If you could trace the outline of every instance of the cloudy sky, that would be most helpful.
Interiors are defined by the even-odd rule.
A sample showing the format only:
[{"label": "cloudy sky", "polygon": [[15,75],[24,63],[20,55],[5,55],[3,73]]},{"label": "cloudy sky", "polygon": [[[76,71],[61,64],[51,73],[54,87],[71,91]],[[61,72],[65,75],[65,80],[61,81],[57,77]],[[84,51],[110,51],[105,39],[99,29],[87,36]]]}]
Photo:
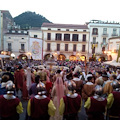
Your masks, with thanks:
[{"label": "cloudy sky", "polygon": [[3,10],[9,10],[9,11],[13,17],[17,16],[22,13],[26,11],[30,11],[35,12],[42,15],[52,22],[55,23],[76,24],[83,24],[86,22],[88,22],[93,19],[107,21],[111,22],[113,21],[120,22],[120,13],[119,15],[120,7],[119,8],[120,1],[118,0],[1,0],[0,3],[0,9]]}]

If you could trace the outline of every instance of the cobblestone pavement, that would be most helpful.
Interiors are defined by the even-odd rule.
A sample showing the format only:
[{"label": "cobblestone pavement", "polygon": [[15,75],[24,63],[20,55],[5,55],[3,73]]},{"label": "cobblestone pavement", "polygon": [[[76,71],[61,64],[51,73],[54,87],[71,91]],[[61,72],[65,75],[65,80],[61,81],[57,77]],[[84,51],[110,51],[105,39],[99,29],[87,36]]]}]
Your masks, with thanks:
[{"label": "cobblestone pavement", "polygon": [[[27,103],[28,101],[21,99],[20,91],[18,96],[22,103],[24,110],[24,111],[20,116],[20,120],[25,120],[26,111],[27,105]],[[78,115],[79,116],[79,120],[87,120],[87,116],[85,112],[84,105],[83,106],[84,102],[83,102],[81,110]]]}]

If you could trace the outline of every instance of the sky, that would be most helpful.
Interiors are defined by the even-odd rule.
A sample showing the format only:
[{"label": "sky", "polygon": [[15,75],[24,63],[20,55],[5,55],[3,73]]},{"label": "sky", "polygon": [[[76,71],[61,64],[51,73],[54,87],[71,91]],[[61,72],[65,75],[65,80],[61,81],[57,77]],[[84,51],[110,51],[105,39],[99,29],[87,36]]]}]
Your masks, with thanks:
[{"label": "sky", "polygon": [[0,3],[0,10],[9,10],[10,14],[11,12],[12,17],[15,17],[22,13],[26,11],[30,11],[35,12],[38,14],[42,15],[52,22],[54,23],[69,24],[84,24],[89,21],[94,19],[97,20],[107,21],[112,22],[112,21],[119,22],[120,22],[120,16],[119,11],[120,11],[119,7],[120,1],[118,0],[1,0]]}]

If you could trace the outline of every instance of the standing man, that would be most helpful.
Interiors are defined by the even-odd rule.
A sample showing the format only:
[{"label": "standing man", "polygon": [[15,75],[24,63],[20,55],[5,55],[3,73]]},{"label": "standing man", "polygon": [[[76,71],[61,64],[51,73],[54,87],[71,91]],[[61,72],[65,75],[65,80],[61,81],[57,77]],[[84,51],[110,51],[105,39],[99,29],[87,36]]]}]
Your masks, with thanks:
[{"label": "standing man", "polygon": [[4,73],[3,73],[2,77],[4,75],[8,75],[9,76],[9,80],[11,80],[14,84],[14,77],[11,72],[11,67],[7,67],[7,71]]},{"label": "standing man", "polygon": [[93,80],[93,75],[92,74],[88,74],[86,77],[87,82],[88,83],[84,84],[82,91],[82,97],[85,101],[89,98],[87,97],[90,97],[94,95],[94,92],[95,84],[93,84],[94,78]]},{"label": "standing man", "polygon": [[108,107],[108,114],[109,120],[120,120],[120,96],[119,83],[117,81],[113,81],[111,84],[113,88],[113,92],[109,94],[107,99],[108,103],[107,105]]},{"label": "standing man", "polygon": [[30,118],[30,120],[49,120],[50,116],[54,116],[55,114],[56,109],[52,101],[52,100],[49,99],[45,94],[46,92],[44,83],[40,82],[37,86],[37,92],[38,94],[36,95],[28,101],[27,112],[27,113]]},{"label": "standing man", "polygon": [[60,102],[60,106],[59,109],[60,115],[63,115],[63,120],[78,120],[78,112],[80,111],[82,102],[81,96],[79,94],[75,93],[76,84],[73,82],[69,81],[67,85],[68,90],[68,94],[62,98],[61,98]]},{"label": "standing man", "polygon": [[7,94],[3,95],[0,96],[0,120],[19,120],[19,114],[23,112],[23,109],[22,104],[19,99],[14,96],[13,93],[14,95],[15,86],[12,82],[12,80],[9,84],[8,83],[6,87],[7,91]]},{"label": "standing man", "polygon": [[25,76],[24,69],[23,71],[21,64],[16,71],[14,75],[15,81],[16,91],[18,94],[18,90],[21,90],[22,92],[23,88],[23,82],[25,78]]},{"label": "standing man", "polygon": [[103,92],[103,88],[99,85],[98,84],[95,88],[95,95],[93,97],[89,97],[85,103],[84,107],[86,108],[86,112],[88,116],[88,120],[104,120],[104,117],[105,109],[107,106],[107,99],[106,99],[102,97]]}]

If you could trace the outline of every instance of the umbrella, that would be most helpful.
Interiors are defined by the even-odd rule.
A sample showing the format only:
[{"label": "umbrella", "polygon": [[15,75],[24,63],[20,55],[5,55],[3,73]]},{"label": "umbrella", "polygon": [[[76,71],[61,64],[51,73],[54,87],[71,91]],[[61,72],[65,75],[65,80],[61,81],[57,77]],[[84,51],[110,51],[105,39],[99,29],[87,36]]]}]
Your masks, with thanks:
[{"label": "umbrella", "polygon": [[115,60],[111,61],[104,62],[104,64],[105,64],[113,66],[118,67],[120,66],[120,63],[119,62],[115,62],[117,61]]},{"label": "umbrella", "polygon": [[5,55],[0,54],[0,58],[9,58],[11,56]]}]

